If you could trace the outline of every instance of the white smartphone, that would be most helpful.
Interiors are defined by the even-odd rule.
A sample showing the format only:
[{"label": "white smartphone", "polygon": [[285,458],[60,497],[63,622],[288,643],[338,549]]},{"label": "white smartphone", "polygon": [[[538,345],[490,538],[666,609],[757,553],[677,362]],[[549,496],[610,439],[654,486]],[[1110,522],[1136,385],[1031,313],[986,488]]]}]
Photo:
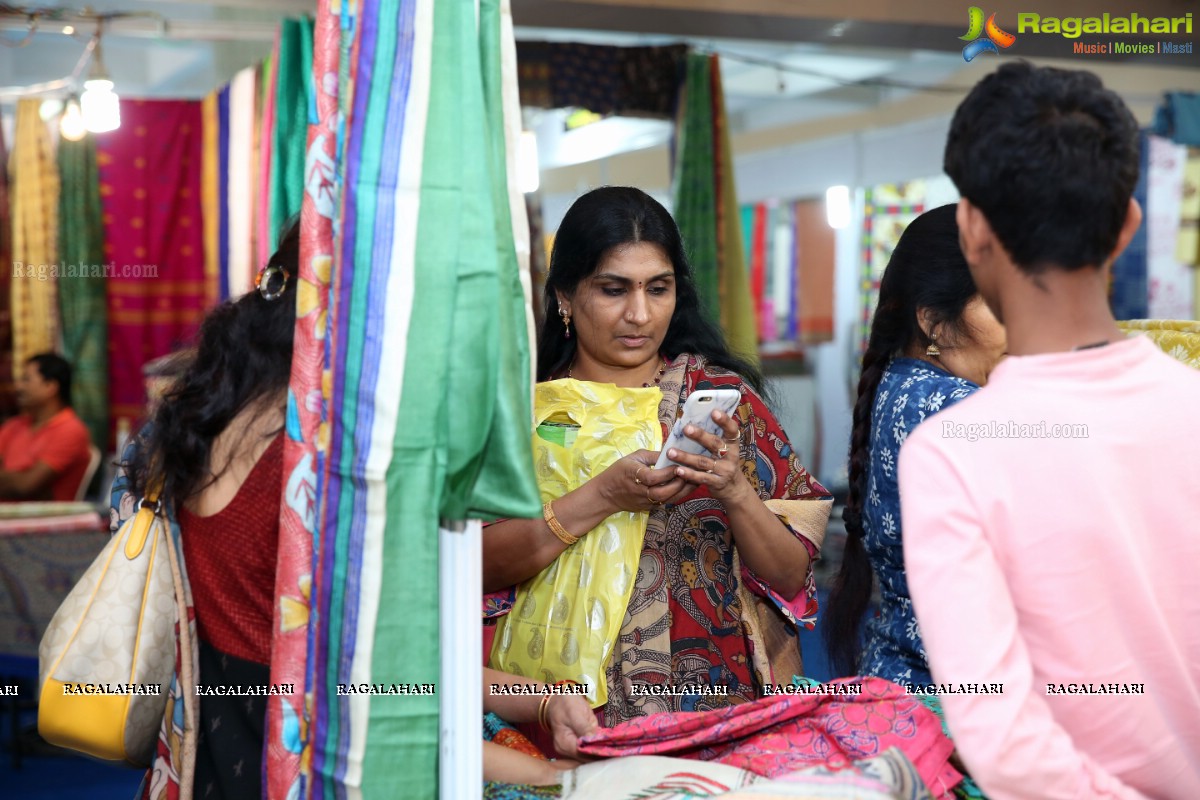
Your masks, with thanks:
[{"label": "white smartphone", "polygon": [[691,425],[713,434],[720,438],[724,439],[724,432],[711,417],[713,410],[719,410],[730,416],[734,414],[741,398],[741,392],[735,389],[718,389],[714,390],[698,390],[691,393],[686,400],[682,414],[676,421],[655,465],[655,470],[679,463],[667,457],[669,450],[674,449],[691,454],[701,454],[708,451],[704,446],[685,435],[683,431],[686,426]]}]

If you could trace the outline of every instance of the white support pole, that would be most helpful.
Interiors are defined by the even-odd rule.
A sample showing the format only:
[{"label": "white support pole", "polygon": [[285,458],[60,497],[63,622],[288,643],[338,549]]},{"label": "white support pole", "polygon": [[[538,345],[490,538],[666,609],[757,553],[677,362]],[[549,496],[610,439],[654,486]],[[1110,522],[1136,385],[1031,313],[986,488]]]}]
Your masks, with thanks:
[{"label": "white support pole", "polygon": [[438,690],[440,713],[439,771],[439,795],[442,800],[479,800],[482,796],[482,644],[481,621],[482,594],[481,523],[477,521],[443,521],[439,530],[439,588],[441,669]]}]

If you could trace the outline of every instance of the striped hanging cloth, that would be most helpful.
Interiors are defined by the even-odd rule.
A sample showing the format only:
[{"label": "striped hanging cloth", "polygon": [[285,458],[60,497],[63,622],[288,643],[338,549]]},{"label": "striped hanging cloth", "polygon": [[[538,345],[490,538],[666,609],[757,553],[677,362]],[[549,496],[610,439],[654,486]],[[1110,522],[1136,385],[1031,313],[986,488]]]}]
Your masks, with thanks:
[{"label": "striped hanging cloth", "polygon": [[40,115],[41,100],[21,99],[17,106],[14,145],[10,170],[12,207],[12,258],[14,270],[11,286],[11,298],[14,370],[19,373],[30,356],[56,349],[57,321],[56,284],[49,276],[57,266],[59,181],[48,130]]},{"label": "striped hanging cloth", "polygon": [[515,64],[502,71],[501,55],[513,42],[501,38],[501,0],[466,3],[405,0],[397,4],[362,2],[338,99],[349,102],[342,164],[343,186],[329,302],[329,446],[320,473],[311,603],[313,703],[308,734],[312,794],[323,796],[434,798],[437,792],[438,706],[437,696],[376,697],[339,693],[338,684],[377,683],[432,684],[438,680],[438,520],[473,517],[534,516],[540,511],[529,446],[531,372],[526,306],[514,240],[514,196],[506,178],[516,139],[502,97],[515,97]]},{"label": "striped hanging cloth", "polygon": [[86,136],[78,141],[60,140],[58,148],[58,161],[61,178],[59,248],[62,264],[76,268],[58,281],[58,301],[62,324],[62,354],[72,365],[72,405],[89,430],[92,443],[106,451],[114,445],[108,438],[108,346],[107,309],[102,210],[94,138]]},{"label": "striped hanging cloth", "polygon": [[[333,251],[333,222],[338,209],[339,187],[335,161],[339,93],[340,28],[338,15],[330,10],[328,0],[322,0],[315,19],[312,70],[324,79],[314,82],[316,116],[308,127],[308,161],[304,171],[309,176],[302,204],[296,324],[283,467],[287,485],[281,519],[276,581],[275,634],[272,649],[272,682],[307,686],[305,698],[311,689],[308,654],[313,573],[314,538],[317,533],[318,502],[328,434],[328,409],[322,392],[326,366],[329,289]],[[268,705],[266,764],[268,797],[306,797],[305,788],[311,781],[301,764],[312,759],[312,742],[303,740],[301,720],[310,718],[313,709],[303,707],[302,696],[272,696]]]}]

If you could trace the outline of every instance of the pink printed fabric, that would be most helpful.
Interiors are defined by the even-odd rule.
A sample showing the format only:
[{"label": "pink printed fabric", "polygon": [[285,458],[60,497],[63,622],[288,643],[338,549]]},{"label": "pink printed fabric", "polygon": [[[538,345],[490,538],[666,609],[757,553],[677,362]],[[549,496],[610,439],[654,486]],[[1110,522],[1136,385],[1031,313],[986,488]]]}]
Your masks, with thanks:
[{"label": "pink printed fabric", "polygon": [[935,798],[947,797],[963,776],[948,762],[955,746],[944,734],[936,715],[901,687],[882,678],[843,678],[823,686],[861,684],[860,694],[809,694],[768,696],[753,702],[708,711],[662,713],[627,721],[580,740],[580,752],[591,756],[666,755],[725,763],[769,778],[820,764],[836,770],[850,767],[854,761],[877,756],[893,746],[903,751]]}]

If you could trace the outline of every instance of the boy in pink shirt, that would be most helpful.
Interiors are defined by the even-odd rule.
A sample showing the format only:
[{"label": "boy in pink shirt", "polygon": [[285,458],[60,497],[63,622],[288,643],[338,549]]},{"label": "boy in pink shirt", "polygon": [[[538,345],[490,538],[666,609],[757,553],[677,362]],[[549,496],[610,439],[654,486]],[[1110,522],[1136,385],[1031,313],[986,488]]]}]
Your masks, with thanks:
[{"label": "boy in pink shirt", "polygon": [[[1007,331],[1009,356],[992,372],[987,387],[916,429],[900,449],[899,478],[908,582],[935,681],[966,692],[941,696],[961,758],[990,798],[1200,798],[1200,602],[1196,574],[1200,556],[1200,374],[1163,354],[1145,339],[1126,339],[1116,326],[1106,298],[1110,266],[1139,226],[1142,212],[1132,197],[1139,164],[1137,126],[1125,105],[1090,73],[1039,68],[1015,61],[983,79],[960,106],[951,125],[944,165],[962,195],[957,217],[963,250],[979,290]],[[970,684],[998,684],[1003,693],[972,693]]]}]

